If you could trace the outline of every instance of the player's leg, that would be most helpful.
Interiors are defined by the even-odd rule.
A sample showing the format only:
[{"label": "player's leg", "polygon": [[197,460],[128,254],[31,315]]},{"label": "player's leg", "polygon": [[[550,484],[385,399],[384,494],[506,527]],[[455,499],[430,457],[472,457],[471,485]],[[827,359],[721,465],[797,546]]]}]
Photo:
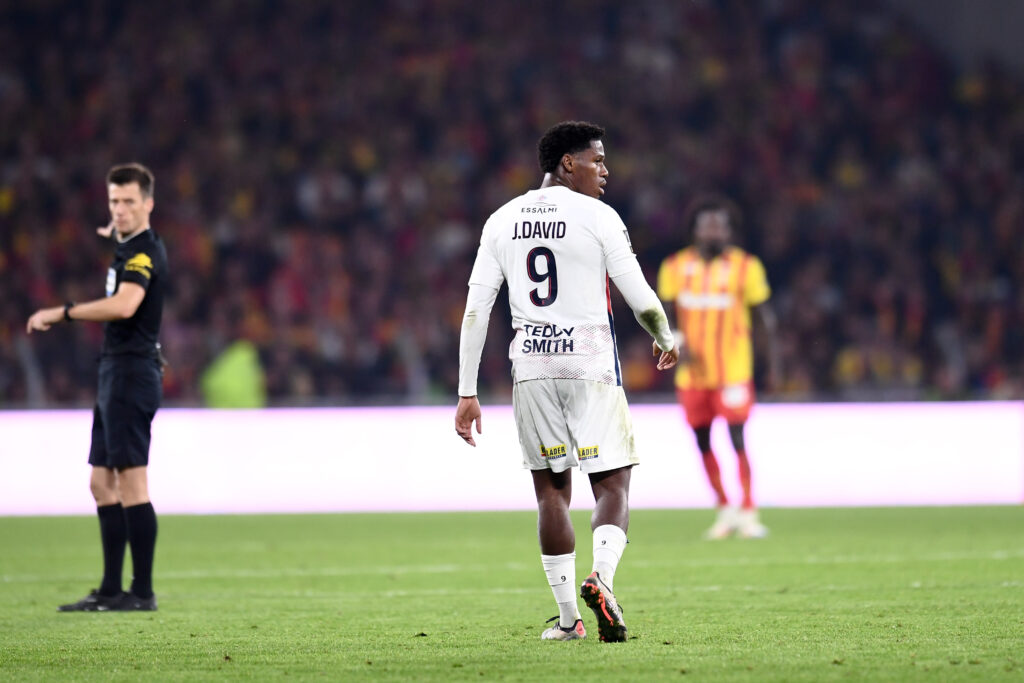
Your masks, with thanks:
[{"label": "player's leg", "polygon": [[531,471],[538,507],[538,533],[541,551],[544,555],[562,555],[574,552],[575,546],[575,535],[569,512],[571,497],[571,471],[555,472],[549,469]]},{"label": "player's leg", "polygon": [[569,512],[571,497],[571,470],[556,473],[549,469],[531,471],[538,507],[538,532],[543,568],[559,611],[557,624],[542,633],[542,640],[567,640],[585,637],[585,631],[578,610],[575,589],[575,535]]},{"label": "player's leg", "polygon": [[738,459],[738,469],[742,495],[741,509],[745,510],[755,508],[752,493],[752,481],[750,465],[746,452],[744,433],[745,422],[729,423],[729,434]]},{"label": "player's leg", "polygon": [[740,537],[747,538],[762,538],[768,534],[768,530],[760,521],[758,512],[752,496],[752,478],[750,464],[745,445],[744,432],[744,421],[729,425],[730,436],[737,456],[739,476],[743,497],[740,511],[737,516],[737,532]]},{"label": "player's leg", "polygon": [[715,414],[712,392],[707,390],[678,389],[677,397],[684,410],[687,422],[694,434],[697,446],[708,481],[716,498],[716,505],[720,511],[728,507],[728,499],[721,481],[720,467],[711,445],[711,427]]},{"label": "player's leg", "polygon": [[711,425],[694,427],[694,432],[704,468],[709,482],[716,496],[716,517],[714,523],[705,533],[705,537],[714,540],[725,539],[737,530],[739,512],[734,507],[729,505],[725,491],[722,483],[719,465],[711,445]]},{"label": "player's leg", "polygon": [[618,469],[593,473],[589,475],[595,499],[595,506],[590,523],[593,531],[593,571],[598,573],[609,589],[613,589],[614,577],[618,565],[626,546],[629,521],[629,509],[628,502],[631,466]]},{"label": "player's leg", "polygon": [[700,454],[708,482],[711,487],[716,499],[716,507],[721,508],[728,506],[728,499],[722,483],[720,467],[711,444],[711,426],[710,421],[708,424],[692,427],[698,450]]},{"label": "player's leg", "polygon": [[593,559],[592,572],[580,587],[581,596],[595,614],[601,641],[620,642],[627,638],[627,629],[613,591],[615,573],[627,542],[626,535],[629,525],[629,490],[632,466],[639,462],[635,449],[632,423],[624,393],[621,387],[577,380],[565,380],[563,404],[571,407],[565,414],[576,445],[582,471],[588,474],[595,499],[595,506],[591,520],[593,535]]},{"label": "player's leg", "polygon": [[735,532],[738,524],[738,511],[730,505],[722,482],[720,466],[711,444],[711,431],[714,418],[720,414],[721,405],[719,400],[720,392],[716,390],[680,390],[679,395],[687,414],[687,419],[694,433],[697,446],[708,481],[716,498],[716,517],[714,523],[705,533],[705,538],[716,540],[726,538]]},{"label": "player's leg", "polygon": [[728,387],[721,392],[719,411],[728,422],[731,441],[737,456],[739,478],[742,494],[741,507],[737,516],[737,534],[745,538],[760,538],[767,535],[768,529],[761,524],[752,494],[752,478],[751,467],[745,443],[745,425],[750,413],[754,400],[754,391],[752,383]]},{"label": "player's leg", "polygon": [[541,638],[547,640],[572,640],[584,638],[586,633],[578,612],[575,589],[575,536],[569,512],[571,497],[571,467],[576,461],[568,452],[568,434],[563,424],[553,418],[560,414],[549,380],[533,380],[516,384],[513,389],[513,406],[525,468],[531,470],[538,508],[538,533],[543,569],[559,610],[558,623],[542,632]]},{"label": "player's leg", "polygon": [[621,610],[613,591],[614,575],[627,543],[626,533],[629,521],[628,495],[632,465],[613,470],[593,473],[589,475],[595,498],[595,508],[592,517],[593,539],[593,570],[581,587],[581,596],[597,617],[600,639],[605,642],[624,642],[627,638],[627,630]]}]

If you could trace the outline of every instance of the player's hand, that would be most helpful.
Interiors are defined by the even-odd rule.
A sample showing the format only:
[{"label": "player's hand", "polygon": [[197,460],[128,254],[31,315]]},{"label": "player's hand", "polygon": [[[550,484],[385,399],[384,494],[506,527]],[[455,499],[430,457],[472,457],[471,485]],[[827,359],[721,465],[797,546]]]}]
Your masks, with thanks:
[{"label": "player's hand", "polygon": [[679,359],[680,349],[677,344],[669,351],[662,351],[655,341],[653,347],[653,356],[658,357],[657,370],[665,370],[670,369],[676,365]]},{"label": "player's hand", "polygon": [[53,307],[51,308],[41,309],[32,314],[28,320],[26,326],[26,331],[29,335],[34,331],[46,331],[54,324],[63,320],[63,307]]},{"label": "player's hand", "polygon": [[455,428],[458,435],[462,438],[470,445],[475,447],[475,441],[472,435],[472,428],[474,421],[476,424],[477,433],[482,435],[482,411],[477,397],[460,397],[455,416]]},{"label": "player's hand", "polygon": [[109,239],[112,235],[114,230],[114,223],[112,222],[108,224],[108,225],[96,228],[96,231],[99,236]]}]

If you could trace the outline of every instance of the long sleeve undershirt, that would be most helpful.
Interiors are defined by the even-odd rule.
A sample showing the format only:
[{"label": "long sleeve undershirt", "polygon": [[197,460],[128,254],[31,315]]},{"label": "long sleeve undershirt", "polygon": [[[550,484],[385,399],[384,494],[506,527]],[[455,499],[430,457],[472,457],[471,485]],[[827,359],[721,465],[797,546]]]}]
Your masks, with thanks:
[{"label": "long sleeve undershirt", "polygon": [[670,351],[675,345],[674,336],[661,303],[656,294],[647,282],[640,270],[636,269],[615,277],[611,278],[639,323],[655,340],[662,351]]},{"label": "long sleeve undershirt", "polygon": [[477,396],[477,382],[480,361],[486,337],[490,314],[499,290],[484,285],[470,284],[460,337],[459,396]]}]

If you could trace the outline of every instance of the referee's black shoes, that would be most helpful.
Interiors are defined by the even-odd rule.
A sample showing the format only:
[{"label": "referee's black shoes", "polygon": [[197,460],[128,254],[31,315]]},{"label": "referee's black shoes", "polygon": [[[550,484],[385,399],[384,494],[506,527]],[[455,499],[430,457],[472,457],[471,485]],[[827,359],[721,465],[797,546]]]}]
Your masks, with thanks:
[{"label": "referee's black shoes", "polygon": [[115,596],[106,596],[101,594],[95,589],[79,601],[59,606],[56,611],[63,612],[94,612],[117,611],[157,611],[157,603],[155,594],[145,599],[128,592],[123,592]]},{"label": "referee's black shoes", "polygon": [[123,592],[119,597],[117,606],[112,608],[111,611],[157,611],[157,601],[154,593],[147,598],[142,598],[130,592]]}]

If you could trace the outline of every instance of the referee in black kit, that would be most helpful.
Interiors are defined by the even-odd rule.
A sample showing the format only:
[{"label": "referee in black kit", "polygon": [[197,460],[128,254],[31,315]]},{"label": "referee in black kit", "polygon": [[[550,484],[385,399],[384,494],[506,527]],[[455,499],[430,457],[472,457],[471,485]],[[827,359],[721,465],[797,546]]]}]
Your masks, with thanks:
[{"label": "referee in black kit", "polygon": [[[69,302],[65,305],[37,310],[27,321],[27,332],[45,331],[58,322],[79,320],[105,322],[89,462],[92,466],[90,487],[97,504],[104,561],[102,584],[81,600],[58,607],[58,611],[150,611],[158,609],[152,586],[152,570],[158,522],[148,494],[147,471],[151,424],[162,396],[162,370],[158,339],[168,275],[166,251],[161,240],[150,227],[149,219],[154,206],[154,177],[146,167],[134,163],[112,167],[106,178],[111,216],[111,224],[96,231],[104,237],[116,237],[116,254],[106,278],[106,297],[83,303]],[[130,543],[134,577],[129,592],[122,591],[122,572],[125,550]]]}]

